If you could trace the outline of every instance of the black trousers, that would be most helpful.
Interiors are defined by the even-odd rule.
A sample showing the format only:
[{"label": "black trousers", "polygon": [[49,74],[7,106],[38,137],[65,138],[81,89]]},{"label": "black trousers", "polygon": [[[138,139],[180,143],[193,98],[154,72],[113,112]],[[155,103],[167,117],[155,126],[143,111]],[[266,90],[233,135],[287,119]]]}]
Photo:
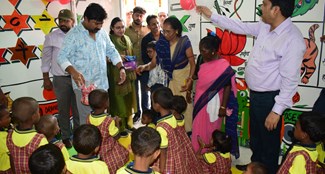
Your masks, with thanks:
[{"label": "black trousers", "polygon": [[323,89],[322,89],[318,98],[314,104],[313,109],[312,111],[314,112],[321,113],[325,113],[325,106],[324,108],[325,104],[325,88]]},{"label": "black trousers", "polygon": [[278,169],[278,162],[280,150],[280,142],[281,144],[280,136],[282,121],[281,117],[276,128],[272,131],[268,131],[265,126],[265,121],[268,115],[272,110],[275,103],[274,97],[279,94],[279,91],[261,92],[256,92],[251,90],[250,93],[250,147],[253,153],[251,159],[252,162],[259,162],[265,164],[270,174],[275,174]]}]

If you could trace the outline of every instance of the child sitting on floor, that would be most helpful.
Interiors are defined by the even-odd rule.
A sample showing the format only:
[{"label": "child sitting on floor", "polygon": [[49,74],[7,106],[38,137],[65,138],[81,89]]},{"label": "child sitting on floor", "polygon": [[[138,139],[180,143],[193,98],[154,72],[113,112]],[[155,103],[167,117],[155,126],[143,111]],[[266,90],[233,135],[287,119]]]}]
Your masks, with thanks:
[{"label": "child sitting on floor", "polygon": [[117,171],[117,174],[141,173],[145,174],[148,173],[153,174],[157,173],[149,166],[156,160],[160,153],[160,148],[161,138],[159,134],[155,129],[148,127],[141,127],[136,130],[132,132],[131,139],[131,149],[134,155],[134,162],[129,163],[128,165],[121,168]]},{"label": "child sitting on floor", "polygon": [[[197,152],[197,156],[199,160],[200,158],[200,163],[202,166],[203,171],[206,173],[210,173],[227,174],[231,173],[231,157],[230,152],[232,147],[231,144],[231,137],[220,131],[216,129],[212,134],[211,144],[206,145],[200,137],[198,136],[199,149]],[[208,152],[202,154],[201,152],[203,148],[209,148]]]},{"label": "child sitting on floor", "polygon": [[144,112],[143,110],[141,121],[141,123],[147,126],[148,127],[150,127],[154,129],[156,128],[156,126],[154,122],[154,118],[155,119],[157,114],[152,110],[145,110]]},{"label": "child sitting on floor", "polygon": [[96,126],[101,132],[102,138],[102,142],[101,147],[99,153],[102,160],[106,163],[109,168],[110,173],[115,173],[121,167],[126,164],[129,158],[129,154],[128,150],[121,145],[117,140],[120,138],[119,133],[119,129],[115,125],[115,120],[109,115],[105,112],[109,105],[109,95],[107,91],[100,89],[96,89],[89,93],[89,104],[92,109],[91,114],[87,118],[87,123]]},{"label": "child sitting on floor", "polygon": [[33,152],[29,159],[29,167],[31,174],[67,174],[65,161],[60,149],[60,148],[53,144],[47,144],[40,147]]},{"label": "child sitting on floor", "polygon": [[257,162],[250,162],[252,163],[248,164],[246,171],[243,172],[243,174],[267,174],[267,170],[265,165],[261,163]]},{"label": "child sitting on floor", "polygon": [[55,137],[59,132],[59,128],[57,118],[51,115],[44,115],[46,116],[42,116],[39,121],[36,125],[36,129],[38,133],[44,134],[47,139],[49,143],[53,144],[59,147],[64,157],[64,161],[69,160],[69,154],[67,149],[64,144],[61,140],[57,140]]},{"label": "child sitting on floor", "polygon": [[100,160],[98,154],[102,140],[100,131],[95,125],[85,124],[78,127],[75,131],[73,135],[73,146],[77,152],[77,155],[71,156],[70,160],[66,161],[67,170],[74,174],[109,174],[108,165],[107,167],[106,163]]},{"label": "child sitting on floor", "polygon": [[9,152],[9,151],[6,144],[6,140],[8,133],[8,129],[10,129],[10,125],[11,119],[10,114],[5,105],[0,105],[0,165],[0,173],[11,173],[10,163],[10,159],[8,154]]},{"label": "child sitting on floor", "polygon": [[288,153],[283,163],[277,173],[277,174],[300,173],[316,173],[317,167],[317,160],[318,154],[316,150],[316,142],[318,142],[324,138],[325,129],[324,124],[325,126],[325,121],[324,117],[319,117],[317,113],[306,112],[299,116],[298,120],[295,127],[294,134],[294,138],[298,141]]},{"label": "child sitting on floor", "polygon": [[36,100],[30,97],[22,97],[15,100],[12,105],[12,114],[13,118],[17,120],[18,124],[14,130],[8,132],[7,143],[10,154],[12,160],[11,166],[12,170],[16,173],[30,173],[28,166],[28,160],[33,151],[34,151],[39,147],[45,144],[48,144],[46,137],[42,134],[37,133],[34,127],[40,119],[39,106]]}]

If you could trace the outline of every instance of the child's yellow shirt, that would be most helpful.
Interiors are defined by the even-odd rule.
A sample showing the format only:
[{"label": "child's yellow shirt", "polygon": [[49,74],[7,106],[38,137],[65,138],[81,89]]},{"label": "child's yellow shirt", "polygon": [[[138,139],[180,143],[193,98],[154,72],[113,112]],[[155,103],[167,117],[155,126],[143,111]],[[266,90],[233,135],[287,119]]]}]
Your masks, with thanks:
[{"label": "child's yellow shirt", "polygon": [[5,171],[9,169],[10,169],[10,165],[9,152],[8,148],[6,144],[6,140],[8,133],[7,131],[3,130],[4,131],[0,131],[0,165],[1,163],[0,167],[0,171]]},{"label": "child's yellow shirt", "polygon": [[95,156],[91,158],[87,159],[82,159],[78,158],[75,156],[71,157],[70,156],[70,160],[66,161],[67,170],[73,174],[109,174],[109,171],[107,166],[106,163],[100,160],[99,161],[99,157]]}]

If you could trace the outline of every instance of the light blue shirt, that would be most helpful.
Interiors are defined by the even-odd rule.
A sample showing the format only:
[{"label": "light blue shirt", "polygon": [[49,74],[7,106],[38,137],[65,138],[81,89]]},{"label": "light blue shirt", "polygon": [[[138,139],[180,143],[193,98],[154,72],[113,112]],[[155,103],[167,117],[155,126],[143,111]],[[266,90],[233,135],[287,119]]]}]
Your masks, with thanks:
[{"label": "light blue shirt", "polygon": [[275,97],[275,104],[271,110],[281,115],[285,109],[289,108],[293,105],[292,98],[296,92],[300,78],[300,68],[306,48],[303,37],[300,31],[292,22],[290,18],[288,18],[272,31],[270,31],[271,26],[261,21],[257,23],[243,23],[242,21],[230,19],[215,13],[211,17],[211,21],[221,27],[230,30],[235,33],[240,34],[250,35],[255,37],[254,47],[250,53],[247,65],[245,68],[245,79],[250,89],[259,92],[280,90],[280,94]]},{"label": "light blue shirt", "polygon": [[[58,55],[57,62],[61,67],[64,71],[68,66],[72,66],[84,76],[87,85],[92,83],[96,85],[98,89],[102,89],[106,90],[109,88],[108,84],[107,69],[106,56],[111,60],[114,65],[122,61],[120,56],[105,30],[101,29],[96,34],[96,40],[90,37],[88,29],[87,31],[82,24],[83,20],[80,24],[70,30],[67,34],[64,40],[63,45]],[[73,79],[73,89],[78,89],[78,88]]]}]

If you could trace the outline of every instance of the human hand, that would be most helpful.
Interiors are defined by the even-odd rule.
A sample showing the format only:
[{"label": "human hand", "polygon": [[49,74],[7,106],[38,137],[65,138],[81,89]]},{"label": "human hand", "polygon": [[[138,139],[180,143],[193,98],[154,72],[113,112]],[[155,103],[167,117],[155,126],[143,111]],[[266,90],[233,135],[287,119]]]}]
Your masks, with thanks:
[{"label": "human hand", "polygon": [[274,130],[277,126],[278,123],[280,119],[280,115],[276,114],[275,112],[271,111],[267,117],[265,121],[265,127],[266,127],[268,131],[270,131]]},{"label": "human hand", "polygon": [[84,85],[85,85],[85,80],[82,74],[77,71],[73,71],[71,74],[71,76],[74,81],[79,88]]},{"label": "human hand", "polygon": [[141,65],[140,65],[136,68],[136,71],[137,75],[142,75],[143,70],[144,72],[145,66]]},{"label": "human hand", "polygon": [[205,148],[205,144],[199,135],[197,135],[198,145],[199,143],[200,148]]},{"label": "human hand", "polygon": [[212,12],[208,7],[204,6],[197,6],[196,9],[197,12],[200,13],[201,13],[205,16],[210,19],[212,14]]},{"label": "human hand", "polygon": [[119,80],[118,85],[121,85],[125,82],[126,78],[126,73],[124,68],[121,68],[120,71],[120,82]]},{"label": "human hand", "polygon": [[186,91],[186,102],[190,104],[191,102],[192,104],[192,95],[191,91]]},{"label": "human hand", "polygon": [[52,90],[53,89],[53,85],[50,79],[51,78],[46,77],[45,79],[44,77],[43,83],[44,89],[48,90]]},{"label": "human hand", "polygon": [[192,89],[193,83],[193,79],[191,78],[187,78],[186,81],[185,85],[181,86],[181,91],[179,92],[191,91]]},{"label": "human hand", "polygon": [[226,108],[225,108],[221,106],[219,109],[219,113],[218,116],[221,117],[225,117],[226,115],[226,110],[227,112]]}]

